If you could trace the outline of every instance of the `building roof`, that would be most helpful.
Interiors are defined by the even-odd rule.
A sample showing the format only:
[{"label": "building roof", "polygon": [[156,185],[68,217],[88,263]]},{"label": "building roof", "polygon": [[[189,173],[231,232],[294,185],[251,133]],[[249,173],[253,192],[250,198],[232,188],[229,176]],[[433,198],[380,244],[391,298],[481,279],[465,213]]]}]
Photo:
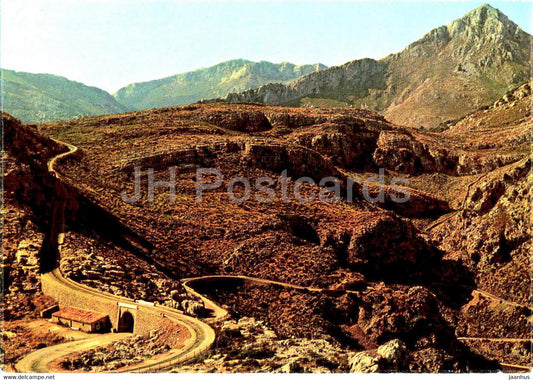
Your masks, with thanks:
[{"label": "building roof", "polygon": [[52,314],[52,316],[60,318],[67,319],[78,322],[90,324],[95,323],[103,319],[108,317],[108,315],[98,312],[70,307],[65,307]]}]

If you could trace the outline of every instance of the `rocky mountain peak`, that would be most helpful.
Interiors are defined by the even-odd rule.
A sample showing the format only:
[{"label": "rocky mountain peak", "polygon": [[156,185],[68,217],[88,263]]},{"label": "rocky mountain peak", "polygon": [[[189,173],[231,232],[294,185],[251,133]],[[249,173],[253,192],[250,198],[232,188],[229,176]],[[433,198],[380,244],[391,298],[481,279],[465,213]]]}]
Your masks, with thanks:
[{"label": "rocky mountain peak", "polygon": [[503,38],[508,38],[520,34],[526,34],[513,22],[503,13],[499,10],[487,4],[474,9],[463,16],[447,25],[448,31],[451,37],[476,38],[488,38],[496,36]]},{"label": "rocky mountain peak", "polygon": [[503,23],[510,22],[506,15],[499,10],[500,9],[495,8],[488,4],[485,4],[481,6],[472,10],[463,16],[462,19],[469,19],[478,24],[484,24],[489,21],[493,20],[497,20]]},{"label": "rocky mountain peak", "polygon": [[419,40],[409,45],[407,50],[428,42],[438,42],[447,43],[451,40],[470,41],[477,41],[482,40],[488,42],[502,41],[508,39],[528,39],[528,34],[522,30],[503,13],[499,10],[487,4],[485,4],[476,8],[448,24],[436,28],[430,31]]},{"label": "rocky mountain peak", "polygon": [[488,19],[497,19],[503,21],[508,20],[506,16],[498,9],[493,7],[489,4],[484,4],[470,11],[461,18],[465,19],[469,18],[473,20],[477,20],[478,23],[484,23]]}]

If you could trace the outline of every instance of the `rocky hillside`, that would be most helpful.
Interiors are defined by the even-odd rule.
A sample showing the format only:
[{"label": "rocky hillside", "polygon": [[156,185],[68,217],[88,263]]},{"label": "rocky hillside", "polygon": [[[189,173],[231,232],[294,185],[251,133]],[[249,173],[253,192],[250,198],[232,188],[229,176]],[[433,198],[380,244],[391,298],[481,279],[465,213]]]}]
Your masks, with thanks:
[{"label": "rocky hillside", "polygon": [[117,91],[114,95],[115,99],[132,110],[137,110],[193,103],[204,98],[224,97],[231,92],[236,92],[263,85],[267,83],[284,83],[298,78],[306,74],[319,71],[327,67],[321,64],[297,65],[286,62],[278,64],[264,61],[254,62],[242,59],[237,59],[220,63],[208,68],[204,68],[152,81],[131,84]]},{"label": "rocky hillside", "polygon": [[[229,309],[231,322],[217,332],[217,344],[205,361],[185,370],[209,370],[214,364],[230,370],[263,371],[358,371],[463,372],[495,370],[499,368],[523,369],[530,365],[531,297],[529,290],[531,236],[530,203],[531,85],[527,84],[508,92],[499,100],[470,114],[442,133],[396,126],[372,111],[349,108],[296,108],[243,104],[208,103],[26,126],[4,114],[7,151],[23,163],[9,164],[5,185],[23,206],[31,206],[37,221],[46,222],[44,211],[52,196],[39,188],[39,171],[49,157],[63,149],[44,137],[53,137],[78,146],[79,154],[57,163],[56,170],[72,195],[67,201],[67,231],[60,265],[65,275],[82,283],[109,292],[160,302],[197,316],[209,311],[195,298],[189,299],[177,280],[193,276],[218,275],[214,278],[196,280],[193,287]],[[37,251],[26,244],[16,244],[8,255],[10,288],[24,289],[24,271],[16,270]],[[221,187],[203,192],[202,201],[197,201],[196,182],[213,182],[214,176],[198,178],[197,168],[217,168],[222,174]],[[338,198],[329,203],[318,199],[317,194],[335,195],[317,183],[319,179],[335,175],[343,185]],[[175,168],[176,198],[160,187],[151,196],[145,187],[152,168],[155,181],[167,181]],[[267,204],[256,181],[266,177],[274,179],[269,188],[275,195]],[[141,167],[141,197],[128,203],[122,196],[135,194],[134,170]],[[298,187],[307,202],[296,201],[296,178],[303,175],[316,180]],[[231,186],[235,176],[249,179],[252,194],[246,199],[243,185]],[[322,357],[297,348],[309,342],[309,347],[323,347]],[[409,190],[410,196],[404,204],[393,200],[400,190]],[[16,233],[15,212],[9,212],[10,234]],[[373,198],[383,188],[383,200],[371,201],[365,193],[367,186]],[[253,281],[227,279],[235,274],[256,277]],[[391,182],[398,177],[408,180],[398,191]],[[383,175],[383,185],[364,179]],[[245,197],[240,203],[229,199],[228,186],[236,198]],[[143,251],[127,243],[126,233]],[[254,334],[246,332],[251,320]],[[354,179],[350,192],[348,177]]]},{"label": "rocky hillside", "polygon": [[37,74],[1,69],[2,85],[2,100],[1,109],[20,119],[21,121],[34,123],[77,118],[83,116],[125,112],[127,109],[116,101],[108,92],[95,87],[90,87],[78,82],[72,81],[60,76],[48,74]]},{"label": "rocky hillside", "polygon": [[469,263],[475,270],[480,287],[509,300],[524,304],[531,304],[530,283],[523,280],[530,277],[529,254],[531,250],[531,227],[527,220],[531,210],[531,183],[532,179],[530,146],[532,122],[530,105],[532,101],[531,84],[529,83],[510,91],[490,107],[482,109],[466,117],[445,133],[450,138],[468,135],[468,144],[476,146],[487,154],[493,154],[503,148],[508,152],[514,150],[521,153],[522,159],[498,169],[487,172],[475,177],[463,199],[464,212],[455,214],[448,220],[433,229],[433,234],[456,253],[462,253],[464,261]]},{"label": "rocky hillside", "polygon": [[260,102],[271,105],[351,106],[368,108],[383,114],[394,123],[417,127],[435,127],[443,122],[459,118],[486,104],[492,103],[512,88],[529,81],[530,35],[523,31],[500,11],[488,5],[483,5],[447,25],[434,29],[399,53],[390,55],[380,60],[368,59],[356,60],[309,75],[288,84],[268,84],[258,88],[228,95],[227,101]]}]

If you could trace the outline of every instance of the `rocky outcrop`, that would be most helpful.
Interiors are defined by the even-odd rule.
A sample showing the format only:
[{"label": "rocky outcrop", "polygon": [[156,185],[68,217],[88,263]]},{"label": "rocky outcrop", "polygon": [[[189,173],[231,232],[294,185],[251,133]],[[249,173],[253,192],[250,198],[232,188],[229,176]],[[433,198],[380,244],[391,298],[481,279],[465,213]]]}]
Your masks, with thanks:
[{"label": "rocky outcrop", "polygon": [[402,341],[398,339],[394,339],[378,347],[377,352],[378,355],[382,357],[391,368],[399,368],[405,365],[406,357],[406,353],[407,347]]},{"label": "rocky outcrop", "polygon": [[366,373],[385,372],[400,371],[405,368],[408,352],[405,343],[398,339],[394,339],[378,347],[376,351],[366,351],[357,353],[349,360],[350,372],[353,373]]},{"label": "rocky outcrop", "polygon": [[523,85],[509,91],[501,98],[496,101],[491,107],[494,108],[501,106],[513,107],[517,101],[532,95],[531,83],[527,83]]},{"label": "rocky outcrop", "polygon": [[[415,286],[407,289],[389,288],[382,285],[377,289],[369,290],[362,295],[357,324],[350,329],[361,342],[367,342],[367,349],[372,350],[353,362],[352,369],[364,370],[385,372],[390,371],[455,372],[497,369],[495,363],[491,363],[478,356],[473,354],[456,339],[453,329],[445,320],[441,314],[442,306],[436,296],[425,287]],[[377,346],[377,352],[373,351]]]},{"label": "rocky outcrop", "polygon": [[292,140],[298,144],[309,148],[321,154],[329,159],[336,165],[341,167],[363,169],[367,167],[372,167],[372,153],[376,147],[378,132],[371,130],[361,121],[360,125],[348,123],[344,124],[335,124],[325,123],[320,125],[320,128],[313,129],[308,132],[295,134]]},{"label": "rocky outcrop", "polygon": [[[352,234],[346,250],[346,258],[348,264],[374,277],[405,282],[419,280],[432,277],[435,264],[441,260],[441,254],[432,248],[418,235],[413,225],[399,218],[391,216],[385,216],[374,220]],[[409,273],[409,278],[401,278],[405,273]],[[386,239],[381,238],[386,235]]]},{"label": "rocky outcrop", "polygon": [[381,369],[379,364],[380,360],[380,357],[366,352],[361,352],[356,354],[351,358],[349,362],[350,368],[350,372],[355,373],[371,373],[380,372]]},{"label": "rocky outcrop", "polygon": [[398,215],[409,218],[414,218],[433,217],[437,215],[445,214],[451,210],[448,202],[430,194],[410,187],[397,185],[394,187],[382,184],[369,183],[363,186],[362,191],[367,193],[368,198],[376,201],[376,205],[385,209],[394,211]]},{"label": "rocky outcrop", "polygon": [[324,339],[306,339],[300,338],[280,339],[272,329],[262,321],[248,317],[241,318],[225,321],[221,327],[217,341],[216,348],[205,360],[177,369],[180,372],[214,372],[221,373],[252,372],[290,373],[320,373],[345,372],[346,351]]},{"label": "rocky outcrop", "polygon": [[56,303],[42,294],[39,269],[39,252],[44,236],[36,224],[32,222],[31,210],[14,201],[10,192],[6,190],[4,194],[3,213],[3,237],[2,264],[4,293],[3,297],[4,302],[2,319],[5,321],[16,320],[27,317],[37,317],[40,311]]},{"label": "rocky outcrop", "polygon": [[[477,149],[473,151],[470,146],[465,149],[458,148],[439,147],[438,136],[424,137],[424,143],[421,137],[415,137],[410,133],[400,130],[391,132],[387,131],[380,134],[373,155],[373,159],[376,166],[402,173],[417,174],[432,172],[438,172],[453,175],[469,175],[488,172],[517,161],[522,156],[505,152],[503,144],[498,147],[503,151],[499,154],[487,155]],[[525,144],[531,137],[527,137],[524,141],[520,140],[518,143]]]},{"label": "rocky outcrop", "polygon": [[245,111],[239,112],[231,111],[221,112],[213,112],[206,116],[204,120],[209,123],[212,124],[235,131],[244,132],[259,132],[266,131],[272,128],[268,119],[261,111]]},{"label": "rocky outcrop", "polygon": [[418,286],[405,289],[395,289],[386,287],[382,285],[376,289],[365,292],[362,298],[362,303],[357,324],[368,338],[376,344],[382,344],[392,339],[400,339],[412,348],[416,346],[423,347],[444,345],[448,344],[455,339],[452,329],[446,324],[439,311],[439,301],[428,289]]},{"label": "rocky outcrop", "polygon": [[186,314],[188,315],[200,317],[206,315],[206,311],[204,303],[202,301],[192,300],[183,300],[181,303],[181,307]]},{"label": "rocky outcrop", "polygon": [[[230,93],[224,100],[231,102],[257,102],[269,105],[288,105],[297,101],[304,96],[314,96],[327,98],[329,94],[336,92],[341,93],[348,91],[355,94],[368,95],[368,88],[385,88],[385,75],[386,63],[370,59],[363,59],[349,62],[342,66],[334,67],[304,77],[289,84],[271,83],[261,86],[256,89],[247,90],[240,93]],[[330,93],[324,93],[324,90]]]},{"label": "rocky outcrop", "polygon": [[468,264],[477,274],[477,283],[481,287],[504,298],[524,304],[531,303],[529,284],[522,279],[529,278],[529,251],[531,246],[530,231],[528,220],[530,211],[531,187],[531,159],[524,159],[519,162],[508,166],[482,177],[471,187],[465,202],[465,210],[435,231],[436,237],[445,244],[449,244],[456,252],[460,252]]},{"label": "rocky outcrop", "polygon": [[376,149],[373,154],[373,160],[377,166],[404,173],[419,173],[425,171],[435,171],[437,164],[435,159],[429,151],[429,149],[411,135],[407,133],[400,133],[396,132],[381,132],[376,144]]}]

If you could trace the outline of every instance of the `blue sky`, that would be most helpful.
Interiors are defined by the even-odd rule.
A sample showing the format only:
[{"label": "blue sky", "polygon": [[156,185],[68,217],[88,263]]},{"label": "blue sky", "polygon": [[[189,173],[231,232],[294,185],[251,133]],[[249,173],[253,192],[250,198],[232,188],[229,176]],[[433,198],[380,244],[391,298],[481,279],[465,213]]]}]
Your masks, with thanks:
[{"label": "blue sky", "polygon": [[[299,64],[320,62],[330,66],[365,57],[380,58],[400,50],[433,28],[450,22],[484,2],[432,2],[280,1],[187,1],[115,0],[1,0],[1,38],[0,67],[23,71],[56,74],[113,92],[129,83],[149,80],[212,65],[233,58],[278,62],[287,61]],[[499,9],[526,31],[531,32],[531,2],[496,2],[489,3]]]}]

